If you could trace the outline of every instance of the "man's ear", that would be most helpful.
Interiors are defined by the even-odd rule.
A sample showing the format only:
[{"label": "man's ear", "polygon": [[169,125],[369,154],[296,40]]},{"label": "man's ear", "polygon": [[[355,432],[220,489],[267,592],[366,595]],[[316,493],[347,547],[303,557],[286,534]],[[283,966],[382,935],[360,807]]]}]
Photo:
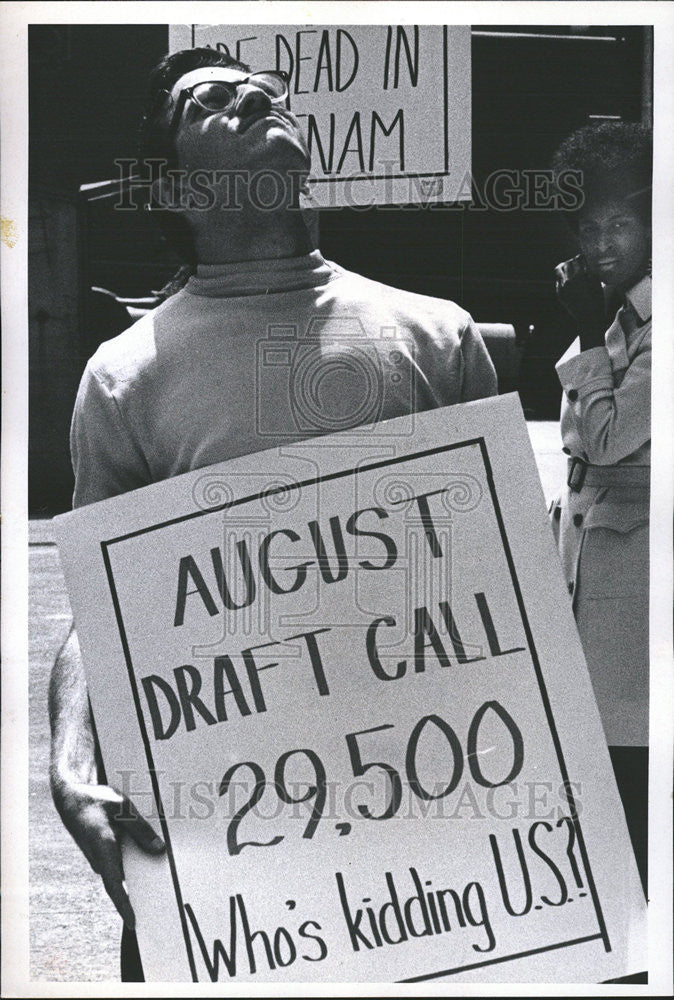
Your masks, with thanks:
[{"label": "man's ear", "polygon": [[150,190],[149,210],[166,210],[179,211],[183,209],[183,194],[182,175],[176,170],[168,177],[163,175],[152,182]]}]

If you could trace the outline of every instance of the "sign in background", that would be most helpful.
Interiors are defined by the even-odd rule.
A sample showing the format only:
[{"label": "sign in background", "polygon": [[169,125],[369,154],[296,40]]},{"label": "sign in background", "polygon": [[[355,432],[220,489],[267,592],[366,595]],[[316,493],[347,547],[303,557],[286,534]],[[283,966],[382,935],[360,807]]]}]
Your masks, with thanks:
[{"label": "sign in background", "polygon": [[515,396],[417,414],[412,437],[408,419],[388,422],[381,436],[373,426],[367,456],[336,435],[214,466],[59,517],[56,527],[109,780],[127,792],[166,838],[167,856],[152,859],[126,844],[125,865],[147,979],[240,982],[327,981],[600,981],[644,968],[644,903],[592,691],[555,553],[526,426]]},{"label": "sign in background", "polygon": [[470,199],[471,133],[471,39],[469,26],[417,25],[272,25],[184,25],[169,27],[169,51],[199,46],[218,47],[255,69],[279,69],[290,75],[290,108],[303,124],[312,155],[311,199],[319,207],[446,202]]}]

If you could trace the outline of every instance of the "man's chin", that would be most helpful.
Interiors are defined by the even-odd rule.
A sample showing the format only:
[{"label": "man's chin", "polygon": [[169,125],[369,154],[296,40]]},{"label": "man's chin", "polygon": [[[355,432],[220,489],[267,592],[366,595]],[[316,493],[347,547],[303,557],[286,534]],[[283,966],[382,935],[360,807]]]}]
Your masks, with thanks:
[{"label": "man's chin", "polygon": [[[303,171],[308,174],[311,166],[310,159],[302,138],[292,131],[283,122],[278,122],[278,127],[274,123],[264,131],[260,130],[260,140],[254,155],[251,149],[251,164],[251,169],[275,171],[283,173],[289,170],[298,171]],[[254,158],[255,167],[252,162]]]}]

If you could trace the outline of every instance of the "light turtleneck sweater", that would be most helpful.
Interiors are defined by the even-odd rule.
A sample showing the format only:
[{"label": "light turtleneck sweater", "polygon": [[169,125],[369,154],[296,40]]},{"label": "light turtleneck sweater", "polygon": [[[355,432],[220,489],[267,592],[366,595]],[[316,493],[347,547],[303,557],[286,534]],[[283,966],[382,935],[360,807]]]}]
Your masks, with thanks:
[{"label": "light turtleneck sweater", "polygon": [[227,459],[324,434],[431,408],[494,395],[497,381],[489,356],[470,316],[452,302],[400,291],[339,268],[316,251],[300,257],[200,266],[185,288],[117,337],[101,345],[86,367],[77,397],[71,432],[71,448],[76,481],[73,504],[80,506]]}]

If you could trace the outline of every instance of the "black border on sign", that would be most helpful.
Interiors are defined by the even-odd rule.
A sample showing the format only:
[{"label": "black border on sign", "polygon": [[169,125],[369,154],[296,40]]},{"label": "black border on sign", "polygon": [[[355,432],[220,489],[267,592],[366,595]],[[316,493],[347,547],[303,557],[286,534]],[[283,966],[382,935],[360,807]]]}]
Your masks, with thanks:
[{"label": "black border on sign", "polygon": [[[449,108],[448,99],[449,77],[448,50],[448,25],[443,25],[443,118],[444,140],[444,171],[417,173],[402,172],[394,175],[389,174],[377,175],[369,173],[344,176],[312,177],[311,184],[338,183],[344,181],[373,180],[371,181],[386,180],[437,178],[450,176],[449,165]],[[191,48],[196,47],[196,25],[191,23]],[[421,27],[431,27],[434,25],[421,25]]]},{"label": "black border on sign", "polygon": [[[535,949],[413,977],[398,982],[421,982],[600,939],[607,953],[612,949],[592,873],[565,760],[522,595],[496,492],[492,468],[484,436],[400,456],[312,478],[278,488],[277,492],[299,489],[370,471],[477,445],[480,450],[490,494],[519,610],[551,737],[554,745],[581,856],[599,928],[597,934],[555,943]],[[193,982],[199,982],[182,897],[171,840],[158,784],[149,735],[146,726],[110,560],[109,550],[112,545],[180,523],[242,505],[268,496],[270,491],[263,491],[202,510],[198,510],[100,542],[107,576],[153,790],[166,848]]]}]

